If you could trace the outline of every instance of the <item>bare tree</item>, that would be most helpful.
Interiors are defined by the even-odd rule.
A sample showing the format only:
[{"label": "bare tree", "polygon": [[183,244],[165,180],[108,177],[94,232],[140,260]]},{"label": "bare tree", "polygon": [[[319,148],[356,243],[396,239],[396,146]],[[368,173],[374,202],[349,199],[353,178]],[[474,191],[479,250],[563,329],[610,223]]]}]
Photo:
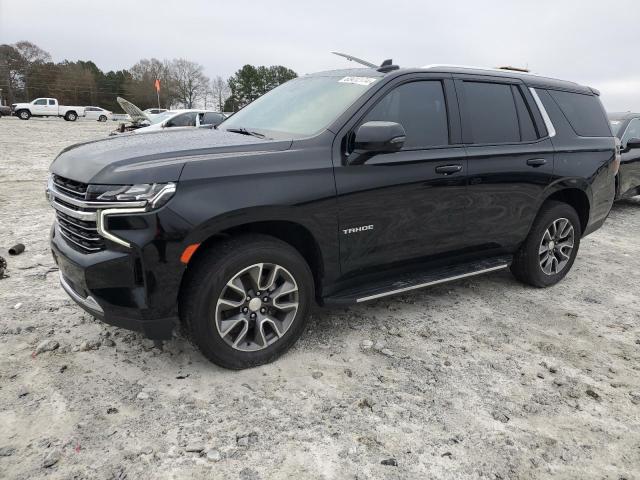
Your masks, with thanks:
[{"label": "bare tree", "polygon": [[215,109],[218,111],[222,112],[224,108],[224,104],[227,99],[231,94],[231,92],[227,81],[220,76],[216,76],[211,82],[211,89],[214,101]]},{"label": "bare tree", "polygon": [[203,74],[203,68],[200,64],[184,59],[176,59],[171,64],[171,75],[175,89],[176,96],[176,100],[182,104],[185,108],[192,108],[197,100],[204,97],[205,93],[209,87],[209,79]]}]

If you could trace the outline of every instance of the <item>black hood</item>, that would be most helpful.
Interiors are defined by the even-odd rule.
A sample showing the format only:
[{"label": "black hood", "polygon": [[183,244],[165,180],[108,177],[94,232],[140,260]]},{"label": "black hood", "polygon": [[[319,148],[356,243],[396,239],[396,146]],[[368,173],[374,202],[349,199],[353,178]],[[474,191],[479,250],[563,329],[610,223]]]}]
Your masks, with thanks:
[{"label": "black hood", "polygon": [[192,159],[215,158],[222,155],[226,156],[243,152],[272,151],[285,150],[290,147],[291,141],[280,141],[266,140],[251,136],[210,129],[194,129],[188,130],[121,135],[74,145],[63,150],[51,164],[50,172],[82,183],[108,184],[159,183],[179,180],[180,174],[185,163]]}]

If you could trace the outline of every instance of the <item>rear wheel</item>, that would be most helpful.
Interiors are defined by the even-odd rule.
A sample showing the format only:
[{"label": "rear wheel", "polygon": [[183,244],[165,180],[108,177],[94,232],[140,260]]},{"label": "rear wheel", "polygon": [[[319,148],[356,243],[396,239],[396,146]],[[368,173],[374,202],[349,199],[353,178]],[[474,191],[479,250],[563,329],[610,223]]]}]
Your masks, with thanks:
[{"label": "rear wheel", "polygon": [[74,112],[67,112],[64,118],[68,121],[76,121],[77,117],[77,114]]},{"label": "rear wheel", "polygon": [[21,120],[29,120],[31,116],[30,112],[27,110],[20,110],[17,115]]},{"label": "rear wheel", "polygon": [[581,225],[577,212],[568,204],[556,201],[548,201],[542,207],[527,238],[514,257],[511,269],[515,277],[525,283],[538,287],[544,287],[554,285],[564,278],[573,265],[579,248],[581,235]]},{"label": "rear wheel", "polygon": [[101,115],[98,120],[98,121],[102,122],[106,122],[107,121],[107,117],[105,115]]},{"label": "rear wheel", "polygon": [[212,249],[193,259],[194,265],[188,273],[187,285],[181,297],[181,315],[191,339],[208,359],[224,368],[241,369],[271,362],[287,351],[304,331],[313,297],[313,277],[307,263],[295,249],[280,240],[264,235],[253,235],[232,239],[219,244]]}]

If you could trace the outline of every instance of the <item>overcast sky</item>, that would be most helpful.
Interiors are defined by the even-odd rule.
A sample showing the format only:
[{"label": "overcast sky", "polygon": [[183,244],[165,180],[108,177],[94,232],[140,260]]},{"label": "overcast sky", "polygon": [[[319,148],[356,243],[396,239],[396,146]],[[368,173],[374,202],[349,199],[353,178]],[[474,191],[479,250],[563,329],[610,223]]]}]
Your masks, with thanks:
[{"label": "overcast sky", "polygon": [[353,65],[328,52],[343,51],[378,63],[388,57],[401,66],[418,66],[437,63],[495,66],[502,65],[525,66],[536,73],[580,82],[600,89],[605,106],[611,110],[640,110],[640,2],[636,0],[599,1],[591,0],[459,0],[430,2],[426,1],[272,0],[268,1],[148,0],[0,0],[0,43],[30,40],[51,53],[54,60],[92,60],[103,70],[128,68],[141,58],[187,58],[201,63],[209,76],[229,76],[245,64],[265,65],[282,64],[301,74]]}]

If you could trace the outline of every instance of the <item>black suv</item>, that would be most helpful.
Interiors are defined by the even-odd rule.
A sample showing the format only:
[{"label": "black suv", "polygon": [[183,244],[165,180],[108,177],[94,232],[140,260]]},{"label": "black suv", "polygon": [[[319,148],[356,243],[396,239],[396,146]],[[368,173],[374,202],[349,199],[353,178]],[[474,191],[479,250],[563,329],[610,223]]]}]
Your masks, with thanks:
[{"label": "black suv", "polygon": [[47,194],[57,214],[50,241],[64,290],[89,313],[111,324],[142,332],[152,339],[168,339],[179,321],[206,357],[227,368],[244,368],[271,361],[287,350],[302,333],[312,304],[353,304],[465,277],[507,268],[521,281],[539,287],[553,285],[565,276],[575,260],[581,238],[602,226],[614,201],[614,180],[619,164],[617,147],[596,90],[573,83],[508,71],[442,66],[406,69],[389,66],[318,73],[292,80],[264,95],[213,129],[119,136],[69,147],[52,162]]},{"label": "black suv", "polygon": [[618,174],[616,178],[616,199],[619,200],[632,197],[640,194],[640,113],[612,113],[608,115],[613,133],[621,140],[621,162]]}]

